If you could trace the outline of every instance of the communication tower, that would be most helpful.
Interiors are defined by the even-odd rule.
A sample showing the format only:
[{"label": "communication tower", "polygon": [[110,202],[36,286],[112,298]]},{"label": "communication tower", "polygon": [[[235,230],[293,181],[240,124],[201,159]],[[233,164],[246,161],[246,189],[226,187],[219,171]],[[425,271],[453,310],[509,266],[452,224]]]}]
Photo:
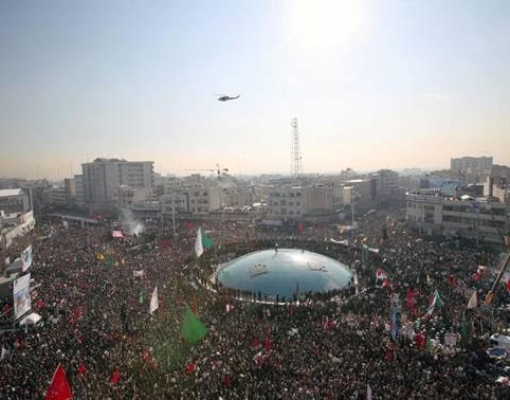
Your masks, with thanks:
[{"label": "communication tower", "polygon": [[301,175],[302,171],[302,167],[301,163],[302,159],[300,152],[299,139],[299,135],[298,122],[297,118],[293,118],[291,122],[292,132],[292,138],[291,161],[291,175],[293,178],[297,178]]}]

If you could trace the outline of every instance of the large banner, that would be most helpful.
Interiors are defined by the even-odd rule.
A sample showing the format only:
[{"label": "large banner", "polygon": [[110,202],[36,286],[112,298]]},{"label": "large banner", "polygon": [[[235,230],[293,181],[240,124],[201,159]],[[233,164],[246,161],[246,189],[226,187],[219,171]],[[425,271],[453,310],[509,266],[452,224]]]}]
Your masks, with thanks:
[{"label": "large banner", "polygon": [[22,272],[26,272],[30,266],[31,266],[33,257],[32,254],[32,246],[30,245],[21,253],[22,267]]},{"label": "large banner", "polygon": [[15,319],[17,320],[31,309],[30,279],[30,274],[27,274],[13,281],[13,293],[14,305]]}]

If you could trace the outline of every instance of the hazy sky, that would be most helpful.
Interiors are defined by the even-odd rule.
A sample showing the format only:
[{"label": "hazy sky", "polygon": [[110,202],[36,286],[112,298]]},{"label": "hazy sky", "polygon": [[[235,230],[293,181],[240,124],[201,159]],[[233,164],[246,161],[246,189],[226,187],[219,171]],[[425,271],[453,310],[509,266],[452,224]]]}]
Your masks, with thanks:
[{"label": "hazy sky", "polygon": [[[152,160],[157,172],[184,175],[187,169],[229,168],[232,173],[290,173],[292,128],[291,118],[298,117],[303,172],[333,172],[349,167],[360,170],[413,167],[448,168],[451,156],[492,155],[496,163],[510,165],[510,1],[449,0],[399,1],[325,0],[265,0],[101,1],[0,0],[0,176],[63,178],[81,172],[80,164],[98,157],[120,157],[130,160]],[[214,94],[242,94],[238,101],[218,102]]]}]

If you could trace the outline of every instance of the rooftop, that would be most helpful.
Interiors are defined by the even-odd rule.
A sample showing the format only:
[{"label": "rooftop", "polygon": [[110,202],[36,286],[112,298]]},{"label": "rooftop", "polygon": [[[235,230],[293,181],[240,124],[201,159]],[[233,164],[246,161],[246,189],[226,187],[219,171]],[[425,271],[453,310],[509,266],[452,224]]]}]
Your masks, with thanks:
[{"label": "rooftop", "polygon": [[0,198],[7,197],[19,196],[23,194],[22,189],[18,189],[0,189]]}]

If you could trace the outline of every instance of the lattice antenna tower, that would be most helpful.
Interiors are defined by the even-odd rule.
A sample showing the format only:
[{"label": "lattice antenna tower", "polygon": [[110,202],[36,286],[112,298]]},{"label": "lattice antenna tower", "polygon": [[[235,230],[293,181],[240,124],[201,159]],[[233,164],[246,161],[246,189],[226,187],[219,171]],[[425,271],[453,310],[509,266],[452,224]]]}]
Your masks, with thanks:
[{"label": "lattice antenna tower", "polygon": [[301,175],[302,171],[302,159],[300,151],[298,122],[297,118],[293,118],[291,122],[292,132],[292,139],[291,162],[291,175],[293,178],[297,178]]}]

